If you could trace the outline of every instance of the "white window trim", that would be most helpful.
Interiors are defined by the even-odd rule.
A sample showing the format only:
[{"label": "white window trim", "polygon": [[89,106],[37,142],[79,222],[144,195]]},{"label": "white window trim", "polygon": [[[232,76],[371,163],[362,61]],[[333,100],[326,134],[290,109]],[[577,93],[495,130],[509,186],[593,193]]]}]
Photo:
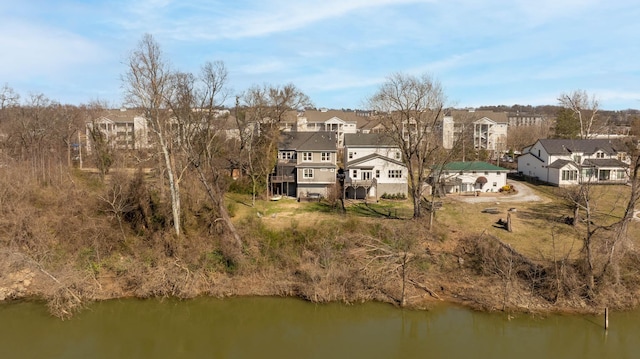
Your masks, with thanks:
[{"label": "white window trim", "polygon": [[314,169],[312,168],[304,168],[303,171],[303,178],[306,179],[313,179],[314,177]]}]

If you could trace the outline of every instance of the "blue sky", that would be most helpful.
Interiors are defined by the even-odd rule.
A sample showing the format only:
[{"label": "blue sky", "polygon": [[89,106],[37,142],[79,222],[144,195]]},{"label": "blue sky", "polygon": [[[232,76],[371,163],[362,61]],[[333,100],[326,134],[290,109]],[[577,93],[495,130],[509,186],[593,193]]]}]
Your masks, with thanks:
[{"label": "blue sky", "polygon": [[558,94],[580,89],[597,96],[603,109],[616,110],[640,107],[640,5],[634,0],[491,0],[477,1],[455,0],[166,0],[55,0],[0,0],[0,86],[6,83],[24,97],[31,93],[42,93],[62,103],[80,104],[99,99],[117,108],[122,102],[122,81],[126,57],[145,33],[153,34],[175,69],[197,72],[203,62],[222,60],[228,69],[233,93],[239,93],[253,85],[293,83],[310,97],[317,107],[340,108],[365,108],[366,100],[389,75],[395,72],[420,75],[426,72],[441,82],[452,106],[557,104]]}]

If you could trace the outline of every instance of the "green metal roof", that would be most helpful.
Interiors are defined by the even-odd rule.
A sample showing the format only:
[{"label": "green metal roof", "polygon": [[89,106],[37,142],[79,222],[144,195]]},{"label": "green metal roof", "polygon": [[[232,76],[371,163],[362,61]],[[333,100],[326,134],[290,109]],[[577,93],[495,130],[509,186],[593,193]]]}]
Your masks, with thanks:
[{"label": "green metal roof", "polygon": [[443,170],[448,171],[509,171],[508,169],[497,166],[486,162],[478,161],[473,161],[471,162],[452,162],[448,163],[443,166]]}]

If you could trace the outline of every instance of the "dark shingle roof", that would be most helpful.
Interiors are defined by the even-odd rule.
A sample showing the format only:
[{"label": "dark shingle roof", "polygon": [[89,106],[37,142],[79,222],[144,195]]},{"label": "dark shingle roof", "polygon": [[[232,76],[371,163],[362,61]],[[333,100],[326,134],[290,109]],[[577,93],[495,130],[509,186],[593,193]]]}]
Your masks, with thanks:
[{"label": "dark shingle roof", "polygon": [[332,132],[286,132],[281,135],[281,140],[278,147],[279,150],[312,151],[319,151],[336,152],[336,135]]},{"label": "dark shingle roof", "polygon": [[614,141],[606,139],[540,139],[539,141],[541,144],[549,154],[568,154],[577,152],[581,152],[587,154],[592,154],[600,150],[608,154],[614,154],[623,148]]},{"label": "dark shingle roof", "polygon": [[559,169],[564,167],[565,166],[570,163],[577,167],[576,163],[570,160],[560,159],[555,161],[546,167],[550,168]]},{"label": "dark shingle roof", "polygon": [[388,136],[380,133],[357,133],[353,134],[344,134],[344,146],[347,147],[396,147]]},{"label": "dark shingle roof", "polygon": [[615,159],[584,159],[583,166],[607,167],[627,167],[629,166],[625,163],[619,160]]},{"label": "dark shingle roof", "polygon": [[508,169],[497,166],[486,162],[478,161],[474,161],[472,162],[452,162],[448,163],[443,166],[443,170],[448,171],[509,171]]}]

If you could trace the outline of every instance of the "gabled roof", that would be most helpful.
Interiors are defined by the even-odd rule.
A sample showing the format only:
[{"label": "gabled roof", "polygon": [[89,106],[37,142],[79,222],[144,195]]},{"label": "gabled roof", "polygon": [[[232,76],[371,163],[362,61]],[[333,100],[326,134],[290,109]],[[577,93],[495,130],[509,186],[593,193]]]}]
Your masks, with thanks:
[{"label": "gabled roof", "polygon": [[560,159],[555,161],[546,167],[550,168],[559,169],[564,167],[568,164],[572,164],[573,166],[577,168],[578,167],[576,163],[574,161],[568,160]]},{"label": "gabled roof", "polygon": [[616,153],[624,148],[614,141],[607,139],[540,139],[539,141],[549,155],[567,155],[573,153],[577,153],[592,154],[600,150],[610,155]]},{"label": "gabled roof", "polygon": [[583,161],[583,166],[606,167],[616,167],[625,168],[629,166],[625,163],[619,160],[615,159],[587,159]]},{"label": "gabled roof", "polygon": [[475,124],[487,124],[495,125],[499,124],[495,121],[487,117],[483,117],[473,122]]},{"label": "gabled roof", "polygon": [[388,162],[390,162],[401,166],[405,166],[403,162],[388,157],[380,154],[375,153],[356,159],[355,159],[346,163],[345,167],[347,168],[351,168],[358,165],[369,161],[376,158],[380,158]]},{"label": "gabled roof", "polygon": [[344,134],[344,147],[356,148],[359,147],[397,147],[393,142],[390,137],[380,133],[357,133],[353,134]]},{"label": "gabled roof", "polygon": [[335,152],[337,151],[336,144],[336,135],[332,132],[285,132],[281,135],[281,139],[278,145],[278,150],[303,151],[318,151]]},{"label": "gabled roof", "polygon": [[497,166],[486,162],[478,161],[474,161],[470,162],[452,162],[448,163],[443,166],[443,170],[448,171],[501,171],[509,171],[508,169]]},{"label": "gabled roof", "polygon": [[485,117],[497,123],[508,123],[508,117],[506,112],[499,112],[479,110],[451,110],[448,114],[453,118],[456,123],[472,123]]},{"label": "gabled roof", "polygon": [[98,120],[106,119],[115,123],[123,123],[127,122],[130,123],[134,122],[135,117],[142,116],[138,110],[132,109],[110,109],[101,112],[98,118]]}]

